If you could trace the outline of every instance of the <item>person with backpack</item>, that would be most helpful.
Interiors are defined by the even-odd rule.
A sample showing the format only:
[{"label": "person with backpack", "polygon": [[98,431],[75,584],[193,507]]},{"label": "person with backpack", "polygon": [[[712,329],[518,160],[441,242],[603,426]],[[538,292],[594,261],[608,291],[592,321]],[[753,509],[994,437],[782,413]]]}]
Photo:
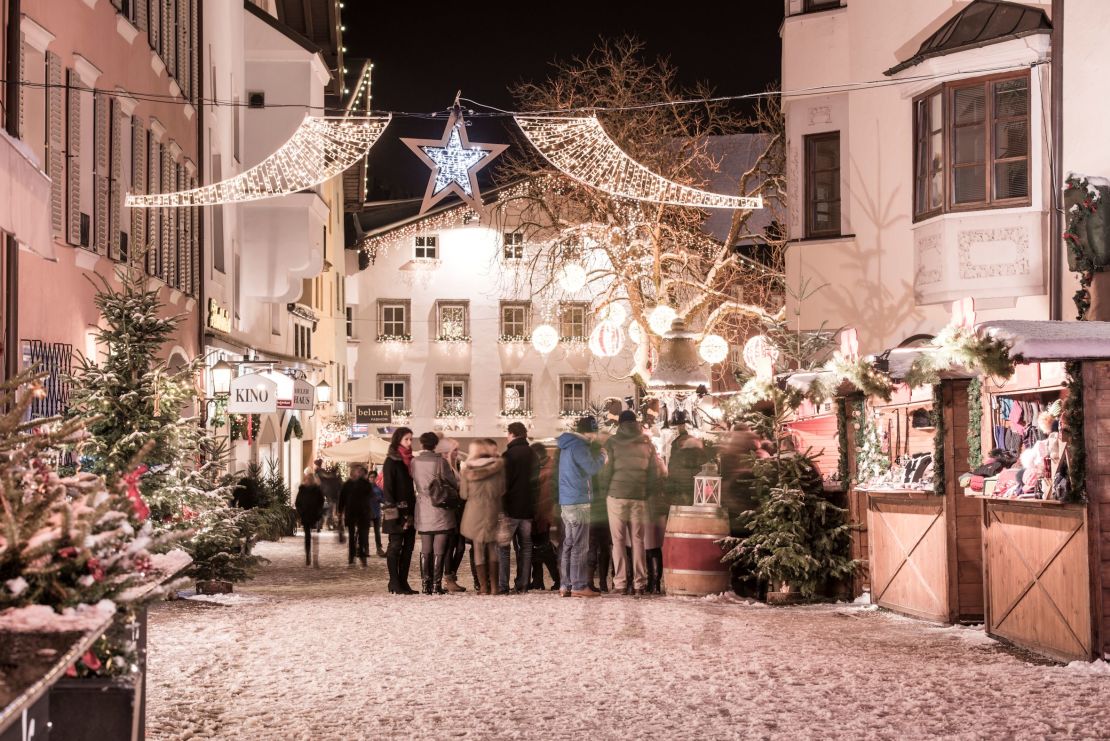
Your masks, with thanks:
[{"label": "person with backpack", "polygon": [[456,509],[458,501],[459,478],[445,457],[435,452],[440,438],[433,432],[426,432],[420,436],[421,451],[414,456],[411,467],[412,478],[416,494],[415,527],[421,541],[420,567],[423,594],[446,594],[442,586],[447,546],[450,533],[457,527]]}]

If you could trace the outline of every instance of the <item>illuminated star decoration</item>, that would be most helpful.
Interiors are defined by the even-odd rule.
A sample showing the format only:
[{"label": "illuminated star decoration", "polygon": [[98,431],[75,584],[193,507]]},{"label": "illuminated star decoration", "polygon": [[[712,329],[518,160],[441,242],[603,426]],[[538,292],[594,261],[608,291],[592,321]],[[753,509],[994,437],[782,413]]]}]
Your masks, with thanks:
[{"label": "illuminated star decoration", "polygon": [[480,210],[483,206],[476,173],[489,164],[509,146],[504,144],[469,143],[466,133],[466,125],[460,110],[456,109],[450,116],[442,139],[432,140],[402,138],[402,142],[407,146],[431,168],[432,173],[421,208],[422,213],[450,194],[455,194],[475,208]]}]

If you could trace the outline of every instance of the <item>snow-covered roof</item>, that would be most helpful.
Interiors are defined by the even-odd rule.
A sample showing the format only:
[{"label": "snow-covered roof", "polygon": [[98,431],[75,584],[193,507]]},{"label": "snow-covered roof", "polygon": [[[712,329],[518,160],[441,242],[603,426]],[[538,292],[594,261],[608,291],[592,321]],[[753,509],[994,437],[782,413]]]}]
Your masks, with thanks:
[{"label": "snow-covered roof", "polygon": [[975,331],[982,336],[989,336],[1004,342],[1009,346],[1011,356],[1026,362],[1105,359],[1110,359],[1110,322],[1078,321],[997,320],[978,324]]},{"label": "snow-covered roof", "polygon": [[[887,371],[892,380],[899,381],[903,380],[909,372],[914,362],[918,359],[935,351],[933,347],[925,346],[923,347],[899,347],[887,351],[888,365]],[[967,369],[960,367],[953,367],[938,371],[941,379],[962,379],[971,378],[977,374]],[[870,359],[875,359],[873,355]]]}]

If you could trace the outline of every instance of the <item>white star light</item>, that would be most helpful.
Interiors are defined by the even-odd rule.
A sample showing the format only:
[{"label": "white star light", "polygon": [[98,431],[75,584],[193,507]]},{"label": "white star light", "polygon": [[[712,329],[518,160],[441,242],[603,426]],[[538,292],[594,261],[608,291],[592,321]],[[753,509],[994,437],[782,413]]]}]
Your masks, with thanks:
[{"label": "white star light", "polygon": [[455,182],[469,196],[473,196],[469,172],[472,166],[489,155],[489,151],[477,147],[463,148],[458,128],[460,124],[456,124],[452,130],[446,147],[421,146],[422,150],[438,165],[433,195],[438,194]]}]

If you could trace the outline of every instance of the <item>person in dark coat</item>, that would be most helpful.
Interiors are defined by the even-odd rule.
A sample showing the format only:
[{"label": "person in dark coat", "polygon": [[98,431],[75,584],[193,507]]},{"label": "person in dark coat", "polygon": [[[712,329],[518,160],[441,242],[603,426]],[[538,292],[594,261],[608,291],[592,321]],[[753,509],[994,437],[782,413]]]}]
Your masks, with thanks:
[{"label": "person in dark coat", "polygon": [[344,528],[340,511],[338,505],[339,491],[343,482],[334,465],[330,468],[324,467],[322,459],[315,459],[315,474],[319,485],[323,491],[325,498],[325,515],[321,520],[321,526],[330,527],[334,526],[337,530],[339,543],[344,543]]},{"label": "person in dark coat", "polygon": [[252,509],[258,505],[259,497],[258,483],[252,478],[243,476],[233,490],[232,505],[245,510]]},{"label": "person in dark coat", "polygon": [[407,583],[415,542],[415,490],[410,468],[413,458],[412,447],[412,430],[406,427],[399,427],[393,433],[382,473],[383,480],[382,529],[388,535],[387,562],[390,579],[389,592],[400,594],[417,594]]},{"label": "person in dark coat", "polygon": [[367,473],[365,465],[356,463],[350,466],[351,477],[340,487],[339,506],[348,528],[348,565],[353,565],[356,553],[363,567],[367,567],[369,532],[372,515],[373,489],[366,477]]},{"label": "person in dark coat", "polygon": [[306,567],[312,564],[312,531],[317,526],[323,515],[325,503],[325,495],[314,474],[312,469],[305,469],[304,475],[296,496],[295,505],[305,536],[305,547]]},{"label": "person in dark coat", "polygon": [[377,471],[371,471],[368,479],[371,484],[374,496],[372,503],[372,523],[374,531],[376,554],[379,558],[384,558],[386,554],[382,547],[381,530],[382,502],[384,498],[383,492],[380,486],[376,483],[378,478]]},{"label": "person in dark coat", "polygon": [[550,455],[543,443],[535,442],[530,445],[536,455],[537,495],[536,509],[532,529],[533,553],[531,589],[544,590],[543,570],[546,565],[553,581],[553,590],[558,591],[560,587],[560,579],[557,554],[551,539],[551,530],[557,527],[557,472],[558,464],[555,456]]},{"label": "person in dark coat", "polygon": [[[514,585],[516,593],[526,592],[531,582],[532,538],[532,522],[535,512],[537,479],[535,475],[538,465],[535,452],[529,446],[526,427],[520,422],[512,422],[507,428],[508,444],[503,455],[505,463],[506,491],[503,504],[508,536],[516,547],[517,557],[517,571]],[[510,556],[509,551],[510,543],[499,543],[500,554],[499,594],[509,593]]]}]

